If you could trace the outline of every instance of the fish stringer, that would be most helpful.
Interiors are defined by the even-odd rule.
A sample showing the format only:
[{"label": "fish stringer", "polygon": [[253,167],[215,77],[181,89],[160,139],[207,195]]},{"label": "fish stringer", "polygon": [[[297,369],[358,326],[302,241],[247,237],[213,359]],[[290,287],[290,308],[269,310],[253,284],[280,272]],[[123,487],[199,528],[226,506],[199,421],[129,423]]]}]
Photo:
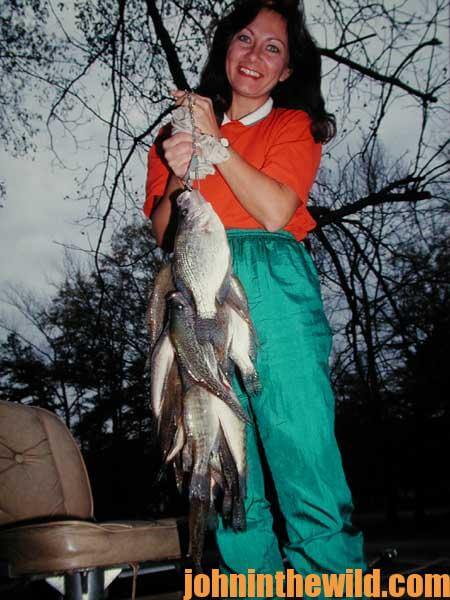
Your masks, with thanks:
[{"label": "fish stringer", "polygon": [[[185,175],[182,181],[189,191],[193,190],[194,181],[198,181],[198,189],[200,192],[200,179],[198,169],[198,164],[199,146],[197,133],[195,125],[195,121],[193,109],[194,104],[193,93],[189,90],[187,94],[189,115],[191,124],[192,136],[192,142],[193,152]],[[192,169],[194,172],[194,179],[189,178]]]}]

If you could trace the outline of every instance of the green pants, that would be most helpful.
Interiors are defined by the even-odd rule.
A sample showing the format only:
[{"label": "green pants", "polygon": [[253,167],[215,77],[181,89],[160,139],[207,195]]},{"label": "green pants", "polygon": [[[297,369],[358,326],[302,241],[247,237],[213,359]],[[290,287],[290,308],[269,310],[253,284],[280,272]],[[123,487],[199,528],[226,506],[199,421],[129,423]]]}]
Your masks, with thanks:
[{"label": "green pants", "polygon": [[365,568],[362,535],[351,524],[352,503],[334,433],[334,397],[330,386],[328,361],[331,344],[331,331],[323,311],[317,272],[305,247],[286,232],[271,233],[258,230],[228,230],[228,238],[233,258],[233,268],[246,290],[259,341],[257,365],[263,392],[250,400],[236,380],[235,387],[241,401],[253,416],[255,424],[248,426],[247,448],[248,484],[246,503],[247,530],[238,533],[220,526],[216,535],[224,571],[246,574],[251,567],[258,573],[273,573],[284,570],[278,539],[273,531],[272,513],[266,494],[260,455],[263,450],[273,480],[279,504],[286,522],[287,540],[282,550],[294,570],[303,575],[311,573],[344,573],[347,568]]}]

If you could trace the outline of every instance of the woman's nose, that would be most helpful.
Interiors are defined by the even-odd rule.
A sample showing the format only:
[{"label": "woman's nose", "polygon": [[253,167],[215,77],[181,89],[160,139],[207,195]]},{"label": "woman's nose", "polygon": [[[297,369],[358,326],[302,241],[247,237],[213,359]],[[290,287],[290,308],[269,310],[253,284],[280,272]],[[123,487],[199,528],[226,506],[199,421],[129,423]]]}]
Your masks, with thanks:
[{"label": "woman's nose", "polygon": [[256,45],[252,45],[252,46],[248,48],[247,57],[247,58],[251,60],[256,61],[259,59],[260,55],[260,48]]}]

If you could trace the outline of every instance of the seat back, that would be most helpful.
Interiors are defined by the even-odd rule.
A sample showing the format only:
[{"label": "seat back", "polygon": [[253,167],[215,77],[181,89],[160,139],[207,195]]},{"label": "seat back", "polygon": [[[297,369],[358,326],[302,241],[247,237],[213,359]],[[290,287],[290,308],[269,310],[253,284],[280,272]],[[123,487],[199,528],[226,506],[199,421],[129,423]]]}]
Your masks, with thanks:
[{"label": "seat back", "polygon": [[93,505],[91,489],[85,465],[75,440],[63,422],[51,412],[40,408],[0,400],[0,525],[36,519],[80,518],[85,519],[93,517]]}]

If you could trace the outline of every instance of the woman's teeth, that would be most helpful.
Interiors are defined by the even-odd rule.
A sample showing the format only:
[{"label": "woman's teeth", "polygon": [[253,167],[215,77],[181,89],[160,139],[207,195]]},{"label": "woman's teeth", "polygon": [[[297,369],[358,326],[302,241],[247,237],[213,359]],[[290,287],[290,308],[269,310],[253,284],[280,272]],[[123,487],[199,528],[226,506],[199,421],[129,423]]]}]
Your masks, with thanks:
[{"label": "woman's teeth", "polygon": [[257,72],[250,69],[244,67],[240,67],[239,70],[242,73],[248,76],[256,78],[260,78],[261,76],[261,74]]}]

